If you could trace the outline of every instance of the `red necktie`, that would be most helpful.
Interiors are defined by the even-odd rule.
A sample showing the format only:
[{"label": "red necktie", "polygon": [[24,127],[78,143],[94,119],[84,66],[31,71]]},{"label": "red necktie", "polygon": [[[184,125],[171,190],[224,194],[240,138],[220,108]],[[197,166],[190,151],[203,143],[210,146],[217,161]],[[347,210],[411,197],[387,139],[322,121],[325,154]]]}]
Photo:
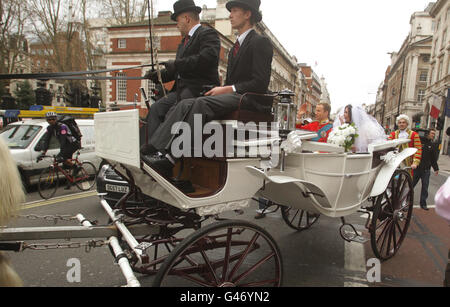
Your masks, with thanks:
[{"label": "red necktie", "polygon": [[235,58],[240,48],[240,45],[239,40],[237,40],[234,46],[233,55]]},{"label": "red necktie", "polygon": [[184,42],[184,46],[185,48],[188,43],[190,38],[190,36],[188,35],[186,35]]}]

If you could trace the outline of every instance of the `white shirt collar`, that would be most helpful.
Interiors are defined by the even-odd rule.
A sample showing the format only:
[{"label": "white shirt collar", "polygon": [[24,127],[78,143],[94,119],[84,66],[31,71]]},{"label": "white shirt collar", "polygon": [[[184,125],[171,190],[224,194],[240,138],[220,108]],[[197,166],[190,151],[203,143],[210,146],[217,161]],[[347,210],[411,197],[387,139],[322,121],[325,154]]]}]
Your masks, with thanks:
[{"label": "white shirt collar", "polygon": [[241,47],[242,46],[244,41],[245,41],[245,39],[248,35],[253,29],[254,28],[252,28],[248,30],[242,34],[243,35],[238,36],[238,40]]},{"label": "white shirt collar", "polygon": [[194,26],[190,31],[188,35],[191,37],[195,34],[196,30],[202,25],[200,24],[198,24]]},{"label": "white shirt collar", "polygon": [[409,138],[409,135],[408,130],[400,130],[399,137],[400,138],[405,139]]}]

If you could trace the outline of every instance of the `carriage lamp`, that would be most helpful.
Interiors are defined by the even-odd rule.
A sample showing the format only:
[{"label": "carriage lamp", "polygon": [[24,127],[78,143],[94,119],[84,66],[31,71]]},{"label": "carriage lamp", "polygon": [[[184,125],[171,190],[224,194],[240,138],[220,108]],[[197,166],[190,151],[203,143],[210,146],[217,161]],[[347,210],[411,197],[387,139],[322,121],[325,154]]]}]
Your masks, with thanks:
[{"label": "carriage lamp", "polygon": [[286,139],[289,133],[296,129],[296,125],[297,105],[293,101],[292,97],[296,96],[291,90],[286,89],[278,93],[278,95],[280,98],[279,102],[275,105],[275,119],[278,124],[279,132],[281,138]]}]

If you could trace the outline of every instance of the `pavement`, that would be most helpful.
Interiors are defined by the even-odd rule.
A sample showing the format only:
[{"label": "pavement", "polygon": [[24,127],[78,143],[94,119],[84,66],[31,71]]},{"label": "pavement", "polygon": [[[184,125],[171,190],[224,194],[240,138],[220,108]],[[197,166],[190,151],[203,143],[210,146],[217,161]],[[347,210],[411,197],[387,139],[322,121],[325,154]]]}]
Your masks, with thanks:
[{"label": "pavement", "polygon": [[439,166],[441,172],[445,172],[446,174],[446,175],[450,176],[450,156],[448,155],[441,155],[439,158],[438,162],[438,166]]}]

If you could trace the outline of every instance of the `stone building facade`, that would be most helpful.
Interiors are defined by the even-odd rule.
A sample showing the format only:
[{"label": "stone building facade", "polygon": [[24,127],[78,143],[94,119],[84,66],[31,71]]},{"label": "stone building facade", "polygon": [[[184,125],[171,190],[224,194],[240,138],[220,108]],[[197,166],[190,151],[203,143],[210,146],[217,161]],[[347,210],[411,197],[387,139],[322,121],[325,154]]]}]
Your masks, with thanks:
[{"label": "stone building facade", "polygon": [[[115,69],[141,65],[150,64],[150,46],[148,22],[108,27],[108,43],[105,59],[107,69]],[[272,75],[269,90],[275,92],[288,89],[296,94],[295,101],[299,105],[307,101],[308,92],[307,79],[311,77],[304,75],[298,66],[297,59],[289,54],[266,25],[262,22],[256,26],[256,30],[270,39],[274,47],[274,54],[272,66]],[[222,83],[226,82],[227,56],[234,44],[236,36],[231,27],[229,20],[229,13],[225,6],[227,0],[217,0],[217,8],[204,7],[201,16],[201,21],[204,26],[215,28],[219,33],[221,44],[221,48],[219,68],[219,75]],[[158,51],[158,58],[160,62],[167,61],[175,58],[178,45],[182,39],[175,23],[170,19],[171,11],[159,12],[157,18],[154,18],[153,41]],[[107,106],[114,105],[133,105],[136,100],[139,105],[143,103],[139,87],[150,88],[154,86],[151,82],[144,80],[129,80],[125,81],[107,81],[105,98]],[[110,76],[124,75],[130,77],[144,76],[148,69],[136,69],[110,74]],[[320,97],[320,81],[317,77],[314,84],[315,91],[312,95]]]},{"label": "stone building facade", "polygon": [[378,93],[379,99],[378,105],[382,104],[382,106],[375,107],[375,112],[381,112],[381,117],[383,125],[390,130],[394,130],[396,123],[396,117],[401,114],[406,114],[414,121],[414,125],[424,125],[423,112],[425,101],[425,92],[427,85],[430,63],[432,36],[432,19],[428,8],[423,12],[417,12],[412,15],[410,21],[411,29],[409,34],[403,43],[399,51],[391,53],[391,64],[387,72],[382,88],[383,93]]},{"label": "stone building facade", "polygon": [[[433,6],[430,11],[433,21],[433,38],[430,63],[430,71],[424,100],[426,101],[424,108],[424,112],[426,116],[426,127],[437,127],[440,131],[439,135],[442,143],[441,153],[445,153],[450,154],[449,146],[450,140],[445,133],[450,125],[449,117],[450,113],[449,91],[450,85],[450,2],[447,0],[438,0]],[[438,118],[430,116],[431,110],[434,104],[440,111]]]}]

